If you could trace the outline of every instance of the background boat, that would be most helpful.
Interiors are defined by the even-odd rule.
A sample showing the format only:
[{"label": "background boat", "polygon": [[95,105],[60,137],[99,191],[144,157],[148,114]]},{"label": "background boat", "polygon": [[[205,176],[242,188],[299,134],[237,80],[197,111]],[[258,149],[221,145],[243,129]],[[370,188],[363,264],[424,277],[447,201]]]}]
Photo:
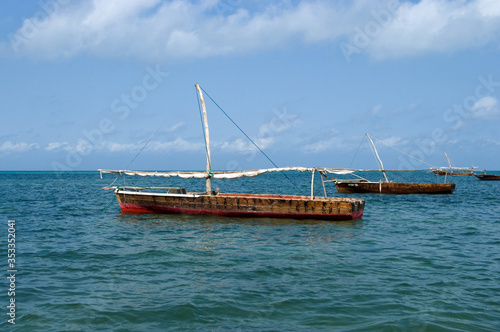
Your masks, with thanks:
[{"label": "background boat", "polygon": [[452,194],[455,189],[455,183],[423,183],[395,182],[389,181],[386,175],[386,171],[374,143],[369,135],[365,134],[369,141],[380,166],[379,170],[383,175],[385,180],[377,182],[368,180],[362,177],[357,175],[358,179],[344,180],[335,179],[331,181],[334,182],[338,192],[341,193],[372,193],[395,194]]},{"label": "background boat", "polygon": [[486,174],[486,169],[483,174],[474,174],[474,176],[480,180],[500,180],[500,175],[492,174]]},{"label": "background boat", "polygon": [[361,180],[355,181],[357,180],[345,181],[340,180],[335,183],[338,193],[372,193],[395,194],[452,194],[455,189],[455,183],[419,183],[397,182],[373,182]]},{"label": "background boat", "polygon": [[450,168],[444,168],[434,169],[431,171],[437,175],[444,176],[446,175],[451,176],[469,176],[474,175],[473,169],[471,168],[469,169],[471,170],[466,172],[462,171],[469,168],[460,168],[456,167],[452,169]]},{"label": "background boat", "polygon": [[437,175],[444,176],[450,175],[448,176],[469,176],[474,175],[474,168],[478,168],[473,166],[471,167],[460,167],[452,166],[452,163],[449,158],[447,154],[445,153],[449,166],[447,167],[433,167],[431,171]]}]

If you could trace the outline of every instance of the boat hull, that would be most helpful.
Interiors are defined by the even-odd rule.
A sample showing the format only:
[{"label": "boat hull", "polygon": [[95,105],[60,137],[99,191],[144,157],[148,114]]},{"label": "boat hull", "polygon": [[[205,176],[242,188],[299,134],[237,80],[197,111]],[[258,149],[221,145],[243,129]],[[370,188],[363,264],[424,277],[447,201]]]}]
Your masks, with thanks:
[{"label": "boat hull", "polygon": [[433,171],[436,175],[445,176],[470,176],[475,174],[472,172],[456,172],[438,171]]},{"label": "boat hull", "polygon": [[117,190],[115,193],[121,208],[123,212],[142,213],[173,214],[204,214],[234,217],[256,217],[302,219],[337,220],[352,220],[362,218],[365,201],[361,199],[341,198],[328,198],[316,197],[312,199],[304,196],[236,194],[221,194],[213,195],[188,193],[181,195]]},{"label": "boat hull", "polygon": [[409,183],[387,182],[339,182],[335,183],[338,193],[372,193],[395,194],[452,194],[455,188],[455,184],[453,183],[436,184],[430,183]]},{"label": "boat hull", "polygon": [[486,174],[478,174],[474,176],[480,180],[486,180],[491,181],[500,180],[500,175]]}]

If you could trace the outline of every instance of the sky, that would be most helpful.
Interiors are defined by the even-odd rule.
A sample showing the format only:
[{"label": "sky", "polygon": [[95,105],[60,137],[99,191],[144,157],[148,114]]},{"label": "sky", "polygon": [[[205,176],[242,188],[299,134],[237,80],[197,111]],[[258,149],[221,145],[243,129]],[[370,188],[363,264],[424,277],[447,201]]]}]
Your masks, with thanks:
[{"label": "sky", "polygon": [[[205,168],[205,147],[195,82],[205,90],[212,155],[212,170],[233,170],[293,166],[375,169],[379,167],[364,133],[372,137],[386,169],[418,169],[447,165],[446,152],[454,166],[476,166],[480,169],[500,170],[500,2],[496,0],[351,0],[260,1],[224,0],[172,1],[168,0],[28,0],[0,2],[0,170],[86,170],[109,169],[164,170],[201,170]],[[264,151],[268,159],[255,148],[238,127]]]}]

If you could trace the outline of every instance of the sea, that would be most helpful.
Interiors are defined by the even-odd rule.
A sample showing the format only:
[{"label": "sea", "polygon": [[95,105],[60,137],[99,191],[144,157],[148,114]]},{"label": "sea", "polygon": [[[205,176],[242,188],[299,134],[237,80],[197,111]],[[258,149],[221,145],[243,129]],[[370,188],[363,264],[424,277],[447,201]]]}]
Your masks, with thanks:
[{"label": "sea", "polygon": [[[365,198],[366,204],[362,220],[334,222],[311,220],[232,218],[211,216],[135,214],[121,212],[113,191],[101,189],[109,185],[178,186],[194,191],[204,189],[204,180],[192,180],[117,176],[88,172],[0,172],[1,212],[0,242],[4,281],[0,285],[0,330],[7,331],[500,331],[500,181],[481,181],[472,176],[447,177],[457,184],[453,195],[338,194],[333,183],[324,183],[328,196]],[[232,180],[214,180],[213,186],[224,192],[310,194],[311,173],[278,174]],[[387,174],[392,181],[435,182],[437,176],[423,172],[395,172]],[[314,195],[324,196],[320,175],[315,173]],[[380,179],[378,172],[362,176]]]}]

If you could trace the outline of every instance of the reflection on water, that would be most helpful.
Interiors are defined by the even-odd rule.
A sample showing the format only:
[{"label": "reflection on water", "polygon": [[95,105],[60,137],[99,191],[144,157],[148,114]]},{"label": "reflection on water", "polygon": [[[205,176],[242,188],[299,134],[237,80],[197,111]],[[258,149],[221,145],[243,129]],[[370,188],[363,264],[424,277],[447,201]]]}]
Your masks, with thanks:
[{"label": "reflection on water", "polygon": [[299,220],[280,218],[244,218],[224,217],[207,215],[171,214],[140,214],[117,212],[114,219],[118,224],[140,227],[141,232],[156,231],[163,231],[163,236],[169,236],[178,232],[183,232],[183,237],[187,236],[186,232],[198,239],[191,241],[197,249],[212,250],[222,247],[226,248],[234,243],[235,247],[242,244],[237,241],[242,241],[247,245],[267,245],[277,243],[291,243],[309,245],[317,243],[328,244],[353,236],[355,228],[357,234],[363,226],[363,220],[341,221]]},{"label": "reflection on water", "polygon": [[231,217],[207,215],[185,214],[146,214],[123,212],[121,211],[116,214],[116,221],[127,223],[127,222],[134,223],[142,222],[153,223],[163,223],[165,222],[176,223],[180,222],[185,223],[199,223],[210,224],[233,223],[237,223],[241,225],[246,225],[250,226],[261,225],[265,226],[268,225],[283,226],[287,225],[291,226],[304,225],[314,225],[331,224],[348,227],[355,227],[362,224],[362,220],[329,221],[325,221],[312,219],[298,219],[276,218],[247,218]]}]

